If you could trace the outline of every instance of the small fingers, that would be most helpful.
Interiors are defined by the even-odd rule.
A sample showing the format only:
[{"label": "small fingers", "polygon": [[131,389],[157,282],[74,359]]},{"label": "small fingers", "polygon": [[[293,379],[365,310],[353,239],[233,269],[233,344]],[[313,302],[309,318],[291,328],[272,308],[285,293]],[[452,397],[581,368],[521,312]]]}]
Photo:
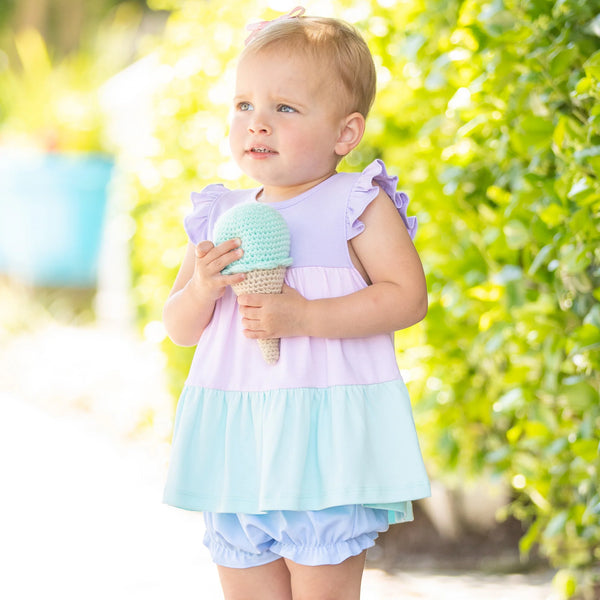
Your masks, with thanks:
[{"label": "small fingers", "polygon": [[241,240],[238,238],[234,238],[221,243],[214,248],[218,254],[222,255],[237,249],[241,250],[240,245],[241,247]]},{"label": "small fingers", "polygon": [[243,329],[243,334],[246,338],[251,339],[265,339],[269,337],[264,331],[255,330],[247,329]]},{"label": "small fingers", "polygon": [[196,245],[195,250],[195,254],[197,258],[204,258],[210,251],[214,246],[211,241],[202,241]]},{"label": "small fingers", "polygon": [[260,321],[254,319],[248,318],[242,318],[241,323],[243,332],[246,337],[255,338],[261,338],[269,336],[267,332],[263,326]]},{"label": "small fingers", "polygon": [[243,294],[238,297],[238,305],[245,307],[260,307],[264,305],[265,301],[263,297],[265,295],[257,294]]},{"label": "small fingers", "polygon": [[231,251],[226,254],[217,257],[210,262],[216,272],[220,272],[228,266],[233,263],[240,259],[243,253],[240,249],[236,249]]},{"label": "small fingers", "polygon": [[260,318],[260,311],[258,308],[245,305],[239,305],[239,311],[241,316],[246,319],[250,319],[255,321]]},{"label": "small fingers", "polygon": [[230,285],[234,285],[244,280],[246,276],[243,272],[230,275],[222,275],[222,282],[224,286]]},{"label": "small fingers", "polygon": [[204,256],[214,249],[215,256],[219,256],[238,248],[241,246],[241,241],[238,237],[233,239],[228,240],[216,246],[211,241],[207,240],[199,242],[196,246],[196,256]]},{"label": "small fingers", "polygon": [[237,260],[243,255],[243,251],[240,247],[241,241],[236,238],[222,243],[215,247],[211,241],[203,241],[198,244],[195,249],[196,258],[202,260],[206,266],[210,266],[210,271],[214,274],[221,272],[226,267]]},{"label": "small fingers", "polygon": [[255,319],[248,317],[243,317],[241,320],[242,325],[244,329],[256,330],[259,326],[259,321]]},{"label": "small fingers", "polygon": [[238,260],[242,257],[243,251],[240,245],[241,243],[239,239],[233,239],[222,243],[215,247],[214,250],[213,267],[219,272],[229,265]]}]

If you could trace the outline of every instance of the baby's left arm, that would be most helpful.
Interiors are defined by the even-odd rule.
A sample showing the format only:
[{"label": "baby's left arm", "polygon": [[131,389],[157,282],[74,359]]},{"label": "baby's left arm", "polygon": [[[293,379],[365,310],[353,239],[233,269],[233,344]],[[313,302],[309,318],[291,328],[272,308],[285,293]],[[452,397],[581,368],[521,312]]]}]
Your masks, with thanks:
[{"label": "baby's left arm", "polygon": [[365,226],[364,231],[350,241],[351,251],[359,269],[371,283],[366,288],[342,297],[307,300],[296,291],[286,287],[282,295],[251,294],[238,297],[246,337],[254,338],[308,336],[334,338],[360,337],[391,332],[409,327],[423,319],[427,311],[427,290],[422,264],[402,219],[390,198],[381,189],[378,196],[370,203],[361,216],[361,220]]}]

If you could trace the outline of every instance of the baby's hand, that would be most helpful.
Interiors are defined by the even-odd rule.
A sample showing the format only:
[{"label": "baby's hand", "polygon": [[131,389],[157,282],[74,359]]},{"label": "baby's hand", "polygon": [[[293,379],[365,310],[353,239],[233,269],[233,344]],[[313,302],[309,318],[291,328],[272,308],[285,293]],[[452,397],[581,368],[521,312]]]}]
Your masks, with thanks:
[{"label": "baby's hand", "polygon": [[222,275],[221,271],[227,266],[238,259],[243,255],[243,251],[240,247],[240,239],[232,239],[215,246],[211,241],[201,241],[195,248],[195,264],[192,282],[203,295],[207,293],[214,299],[220,298],[224,293],[227,286],[241,282],[246,276],[242,273],[227,275]]},{"label": "baby's hand", "polygon": [[304,330],[306,309],[308,302],[298,291],[284,284],[282,294],[244,294],[237,297],[245,336],[249,338],[256,339],[291,337],[305,334]]}]

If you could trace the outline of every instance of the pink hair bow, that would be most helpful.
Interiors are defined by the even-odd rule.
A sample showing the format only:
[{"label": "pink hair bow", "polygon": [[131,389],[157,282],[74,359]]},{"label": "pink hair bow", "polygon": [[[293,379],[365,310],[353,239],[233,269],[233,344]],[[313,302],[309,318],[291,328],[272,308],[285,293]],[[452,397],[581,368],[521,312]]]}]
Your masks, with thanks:
[{"label": "pink hair bow", "polygon": [[245,41],[245,45],[248,45],[252,40],[258,33],[260,31],[269,25],[278,21],[300,17],[305,13],[305,9],[301,6],[297,6],[292,10],[288,13],[270,21],[263,21],[251,24],[246,27],[247,31],[252,31]]}]

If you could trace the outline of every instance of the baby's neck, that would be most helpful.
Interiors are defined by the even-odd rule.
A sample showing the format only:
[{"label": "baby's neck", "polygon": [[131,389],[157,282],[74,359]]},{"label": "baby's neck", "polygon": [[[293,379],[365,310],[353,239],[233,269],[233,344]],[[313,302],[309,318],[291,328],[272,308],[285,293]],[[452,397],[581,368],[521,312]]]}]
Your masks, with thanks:
[{"label": "baby's neck", "polygon": [[256,196],[256,201],[267,203],[273,203],[288,200],[296,197],[306,192],[333,176],[338,171],[335,170],[323,176],[311,181],[291,186],[274,186],[264,185],[259,191]]}]

